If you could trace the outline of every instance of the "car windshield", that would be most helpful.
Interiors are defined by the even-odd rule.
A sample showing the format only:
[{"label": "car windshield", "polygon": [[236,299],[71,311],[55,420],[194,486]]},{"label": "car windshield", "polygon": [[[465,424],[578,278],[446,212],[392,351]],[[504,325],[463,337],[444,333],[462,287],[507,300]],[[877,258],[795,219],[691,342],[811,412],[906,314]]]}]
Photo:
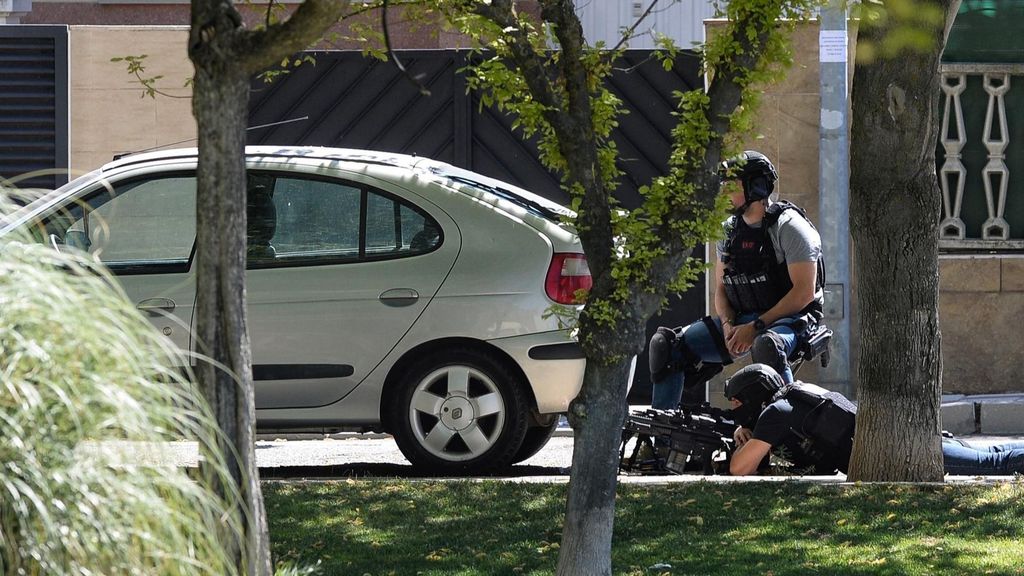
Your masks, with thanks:
[{"label": "car windshield", "polygon": [[564,217],[575,217],[572,211],[556,203],[522,189],[470,171],[457,168],[449,165],[431,167],[430,172],[456,183],[468,186],[494,195],[511,202],[537,215],[549,220],[557,222]]}]

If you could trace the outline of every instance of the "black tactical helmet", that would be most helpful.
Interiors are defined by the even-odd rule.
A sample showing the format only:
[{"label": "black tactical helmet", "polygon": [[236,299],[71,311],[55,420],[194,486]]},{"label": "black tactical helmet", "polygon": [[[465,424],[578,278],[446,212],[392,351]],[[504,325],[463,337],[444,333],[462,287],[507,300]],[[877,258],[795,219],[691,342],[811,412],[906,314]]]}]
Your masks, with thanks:
[{"label": "black tactical helmet", "polygon": [[784,386],[784,382],[778,372],[766,364],[755,363],[741,369],[725,382],[725,396],[729,399],[735,398],[746,404],[751,403],[759,405],[767,401]]},{"label": "black tactical helmet", "polygon": [[774,190],[774,185],[778,178],[777,171],[768,158],[759,152],[748,150],[737,156],[722,162],[719,171],[720,178],[724,180],[739,180],[742,185],[746,202],[751,203],[768,198]]},{"label": "black tactical helmet", "polygon": [[753,428],[764,404],[768,403],[771,399],[784,385],[782,378],[776,370],[766,364],[754,363],[739,370],[725,382],[725,396],[729,399],[736,399],[742,402],[742,406],[732,411],[737,424],[749,428]]}]

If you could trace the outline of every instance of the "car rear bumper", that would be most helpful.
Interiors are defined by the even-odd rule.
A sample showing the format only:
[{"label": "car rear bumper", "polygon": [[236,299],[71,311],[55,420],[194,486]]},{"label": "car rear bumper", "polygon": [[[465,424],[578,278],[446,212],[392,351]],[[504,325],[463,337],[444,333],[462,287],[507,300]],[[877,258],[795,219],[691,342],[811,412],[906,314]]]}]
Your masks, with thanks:
[{"label": "car rear bumper", "polygon": [[537,402],[538,413],[564,413],[581,388],[586,364],[585,357],[577,342],[569,336],[568,331],[560,330],[513,337],[489,340],[488,343],[500,349],[513,358],[525,373]]}]

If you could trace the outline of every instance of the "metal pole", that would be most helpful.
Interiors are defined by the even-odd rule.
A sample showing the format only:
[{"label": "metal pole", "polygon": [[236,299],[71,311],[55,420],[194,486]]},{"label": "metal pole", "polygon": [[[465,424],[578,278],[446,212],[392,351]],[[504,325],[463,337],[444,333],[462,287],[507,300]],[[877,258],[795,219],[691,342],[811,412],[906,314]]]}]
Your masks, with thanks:
[{"label": "metal pole", "polygon": [[841,0],[833,0],[828,6],[822,8],[819,19],[820,102],[819,163],[819,220],[826,265],[825,321],[834,333],[831,345],[831,362],[820,373],[822,385],[853,399],[855,394],[850,377],[850,250],[849,217],[848,54],[847,14]]}]

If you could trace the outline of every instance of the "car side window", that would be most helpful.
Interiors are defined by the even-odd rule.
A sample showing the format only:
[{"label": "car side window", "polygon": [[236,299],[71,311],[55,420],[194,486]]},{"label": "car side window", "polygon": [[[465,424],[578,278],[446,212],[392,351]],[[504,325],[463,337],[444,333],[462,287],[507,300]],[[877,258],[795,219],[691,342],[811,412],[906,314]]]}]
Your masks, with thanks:
[{"label": "car side window", "polygon": [[82,250],[94,255],[116,272],[120,268],[135,268],[153,266],[187,266],[195,240],[196,182],[193,176],[170,176],[117,184],[112,189],[104,188],[85,197],[85,201],[54,218],[49,228],[55,233],[55,241],[62,241],[64,245]]},{"label": "car side window", "polygon": [[440,244],[440,227],[435,221],[405,201],[368,187],[348,182],[262,173],[250,173],[248,181],[248,265],[261,268],[316,260],[325,263],[408,256],[430,251]]}]

